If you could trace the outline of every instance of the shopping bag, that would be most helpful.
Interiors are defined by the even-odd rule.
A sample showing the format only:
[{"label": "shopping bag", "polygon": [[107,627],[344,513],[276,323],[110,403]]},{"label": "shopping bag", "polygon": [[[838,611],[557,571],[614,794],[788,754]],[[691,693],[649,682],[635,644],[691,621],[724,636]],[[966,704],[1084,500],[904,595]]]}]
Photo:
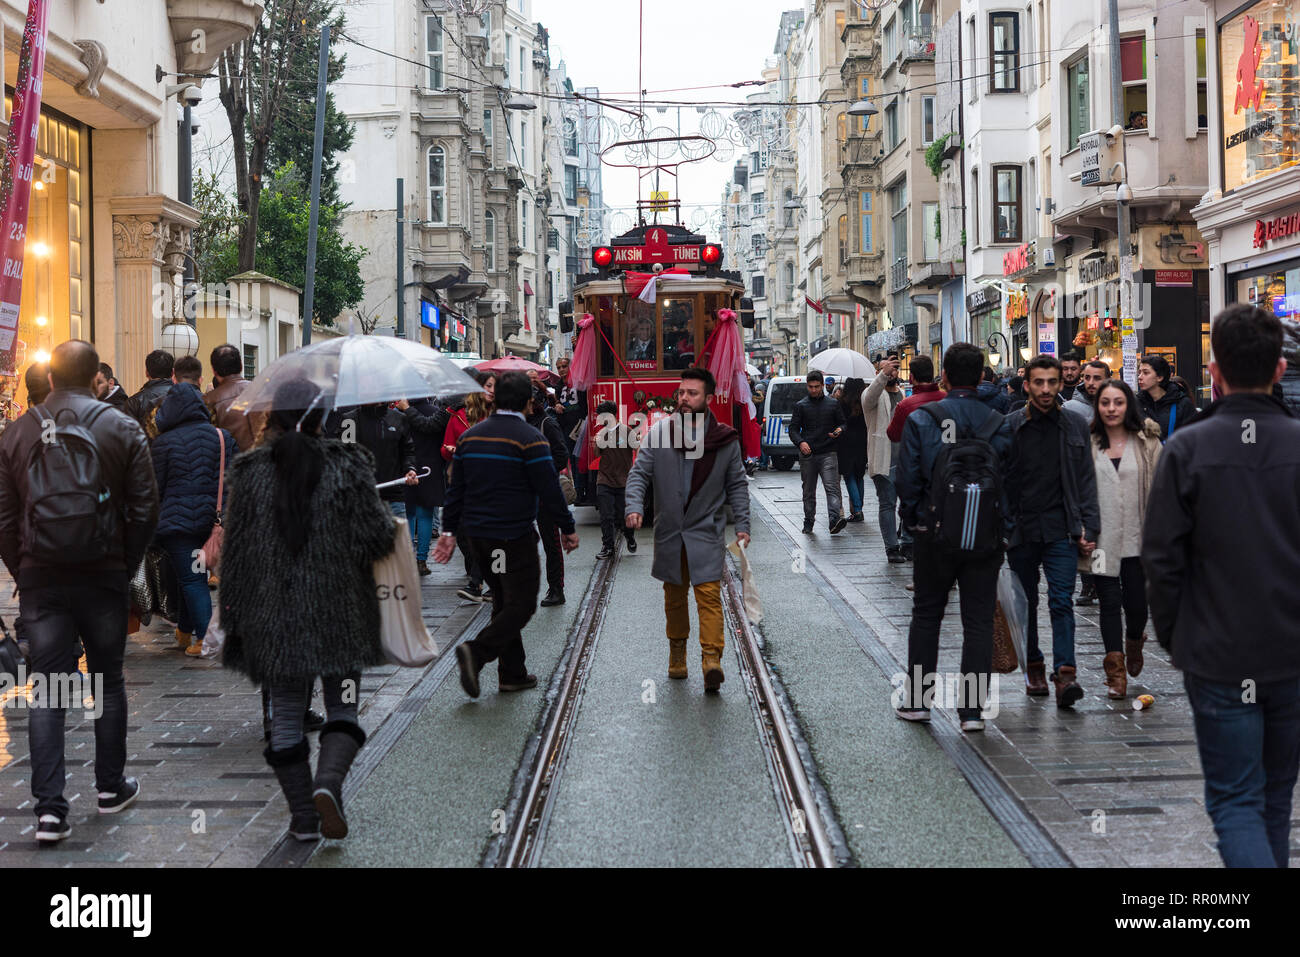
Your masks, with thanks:
[{"label": "shopping bag", "polygon": [[1017,656],[1015,645],[1012,639],[1007,621],[1000,602],[996,602],[993,629],[993,642],[992,669],[994,673],[1005,674],[1017,670],[1019,660]]},{"label": "shopping bag", "polygon": [[202,652],[202,658],[220,658],[221,653],[224,646],[225,636],[224,630],[220,622],[220,604],[219,600],[213,602],[211,619],[205,633]]},{"label": "shopping bag", "polygon": [[763,611],[752,568],[747,558],[746,549],[740,547],[739,543],[734,542],[727,547],[737,558],[740,566],[742,595],[746,617],[752,625],[757,625],[762,621]]},{"label": "shopping bag", "polygon": [[155,613],[172,623],[178,622],[180,595],[179,584],[167,553],[159,546],[152,544],[147,548],[144,558],[129,583],[130,606],[142,624],[148,625]]},{"label": "shopping bag", "polygon": [[396,518],[394,550],[374,564],[374,576],[381,617],[381,643],[385,656],[391,663],[407,667],[422,667],[438,656],[438,650],[423,621],[421,606],[421,584],[407,520]]},{"label": "shopping bag", "polygon": [[[997,602],[1006,625],[1009,639],[1014,649],[1015,657],[1022,671],[1026,667],[1027,641],[1028,603],[1018,576],[1004,564],[999,573],[997,587]],[[995,618],[995,654],[996,652],[996,616]]]}]

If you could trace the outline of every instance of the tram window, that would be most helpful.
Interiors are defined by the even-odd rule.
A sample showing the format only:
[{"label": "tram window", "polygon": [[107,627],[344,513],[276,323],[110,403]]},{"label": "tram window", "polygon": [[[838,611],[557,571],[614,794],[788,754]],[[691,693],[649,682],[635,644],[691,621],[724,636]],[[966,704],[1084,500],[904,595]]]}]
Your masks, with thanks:
[{"label": "tram window", "polygon": [[707,346],[717,324],[716,314],[719,309],[730,307],[730,295],[723,293],[711,293],[704,296],[704,310],[702,320],[703,326],[700,347],[700,353],[694,364],[700,366],[707,366],[710,356]]},{"label": "tram window", "polygon": [[596,313],[596,320],[599,325],[597,342],[599,361],[599,375],[608,376],[614,373],[615,359],[610,345],[614,340],[614,328],[613,299],[609,296],[600,296]]},{"label": "tram window", "polygon": [[653,307],[639,300],[629,299],[625,324],[627,335],[625,355],[626,360],[655,360],[658,356],[654,322]]},{"label": "tram window", "polygon": [[695,364],[696,347],[695,338],[695,301],[689,298],[663,300],[662,320],[664,349],[664,368],[680,370],[688,368]]}]

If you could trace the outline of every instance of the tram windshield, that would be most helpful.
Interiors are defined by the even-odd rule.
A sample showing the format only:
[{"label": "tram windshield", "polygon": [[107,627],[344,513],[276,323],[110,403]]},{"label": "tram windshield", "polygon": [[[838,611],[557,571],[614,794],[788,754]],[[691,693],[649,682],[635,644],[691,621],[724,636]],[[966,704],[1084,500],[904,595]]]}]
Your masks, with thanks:
[{"label": "tram windshield", "polygon": [[598,322],[599,375],[618,376],[680,371],[708,361],[702,349],[716,326],[716,310],[731,306],[731,294],[720,291],[662,296],[654,305],[635,298],[603,295],[590,299],[588,307]]}]

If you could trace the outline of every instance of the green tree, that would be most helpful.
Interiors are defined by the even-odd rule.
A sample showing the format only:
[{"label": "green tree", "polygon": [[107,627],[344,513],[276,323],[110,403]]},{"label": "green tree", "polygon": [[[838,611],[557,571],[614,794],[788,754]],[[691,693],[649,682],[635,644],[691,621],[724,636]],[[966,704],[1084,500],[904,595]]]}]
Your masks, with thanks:
[{"label": "green tree", "polygon": [[228,258],[228,249],[237,249],[239,232],[244,216],[230,197],[221,186],[218,175],[197,167],[194,172],[193,191],[193,204],[200,214],[199,224],[192,232],[192,253],[195,264],[195,278],[200,283],[225,280],[230,273],[221,271],[231,265],[224,260]]},{"label": "green tree", "polygon": [[[290,161],[273,172],[261,192],[259,226],[255,253],[259,271],[301,289],[305,286],[305,266],[309,232],[310,200],[308,178]],[[363,298],[364,286],[360,272],[360,261],[366,253],[365,249],[344,241],[336,225],[341,217],[341,208],[322,205],[318,231],[313,310],[313,321],[323,325],[332,325],[341,312],[356,305]],[[210,258],[214,281],[223,281],[242,271],[238,238],[229,234],[224,241],[217,244]]]}]

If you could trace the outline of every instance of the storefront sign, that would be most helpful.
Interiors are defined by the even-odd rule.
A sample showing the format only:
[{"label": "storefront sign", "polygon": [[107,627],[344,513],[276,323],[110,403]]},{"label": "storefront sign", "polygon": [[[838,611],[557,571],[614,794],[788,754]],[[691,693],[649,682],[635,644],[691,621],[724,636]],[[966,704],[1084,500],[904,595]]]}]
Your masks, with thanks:
[{"label": "storefront sign", "polygon": [[1119,260],[1115,257],[1086,259],[1080,262],[1078,268],[1078,276],[1080,284],[1093,284],[1117,276],[1119,272]]},{"label": "storefront sign", "polygon": [[1056,351],[1056,325],[1055,321],[1038,322],[1037,329],[1038,353],[1048,355],[1055,355]]},{"label": "storefront sign", "polygon": [[1256,220],[1253,242],[1254,248],[1263,248],[1267,242],[1287,237],[1300,233],[1300,211],[1268,220]]},{"label": "storefront sign", "polygon": [[1300,163],[1300,146],[1288,131],[1294,128],[1294,99],[1300,76],[1300,45],[1295,23],[1300,19],[1300,0],[1272,0],[1253,4],[1221,25],[1218,35],[1220,94],[1215,105],[1222,120],[1223,184],[1225,193]]},{"label": "storefront sign", "polygon": [[1004,255],[1003,260],[1003,274],[1005,278],[1030,270],[1035,264],[1035,260],[1032,241],[1017,247]]},{"label": "storefront sign", "polygon": [[1192,270],[1155,270],[1155,283],[1157,287],[1192,287],[1194,283],[1194,274]]},{"label": "storefront sign", "polygon": [[976,290],[966,297],[967,311],[972,314],[988,311],[998,306],[1000,302],[1000,292],[992,286],[976,286]]},{"label": "storefront sign", "polygon": [[3,273],[0,277],[0,375],[14,375],[18,325],[20,317],[26,234],[37,135],[40,128],[39,121],[47,35],[47,0],[30,0],[22,41],[8,137],[0,180],[0,206],[3,210],[0,239],[4,262]]},{"label": "storefront sign", "polygon": [[646,244],[642,246],[612,246],[613,264],[617,266],[632,265],[640,265],[650,263],[700,263],[702,246],[696,245],[675,245],[669,244],[666,230],[653,228],[646,233]]}]

